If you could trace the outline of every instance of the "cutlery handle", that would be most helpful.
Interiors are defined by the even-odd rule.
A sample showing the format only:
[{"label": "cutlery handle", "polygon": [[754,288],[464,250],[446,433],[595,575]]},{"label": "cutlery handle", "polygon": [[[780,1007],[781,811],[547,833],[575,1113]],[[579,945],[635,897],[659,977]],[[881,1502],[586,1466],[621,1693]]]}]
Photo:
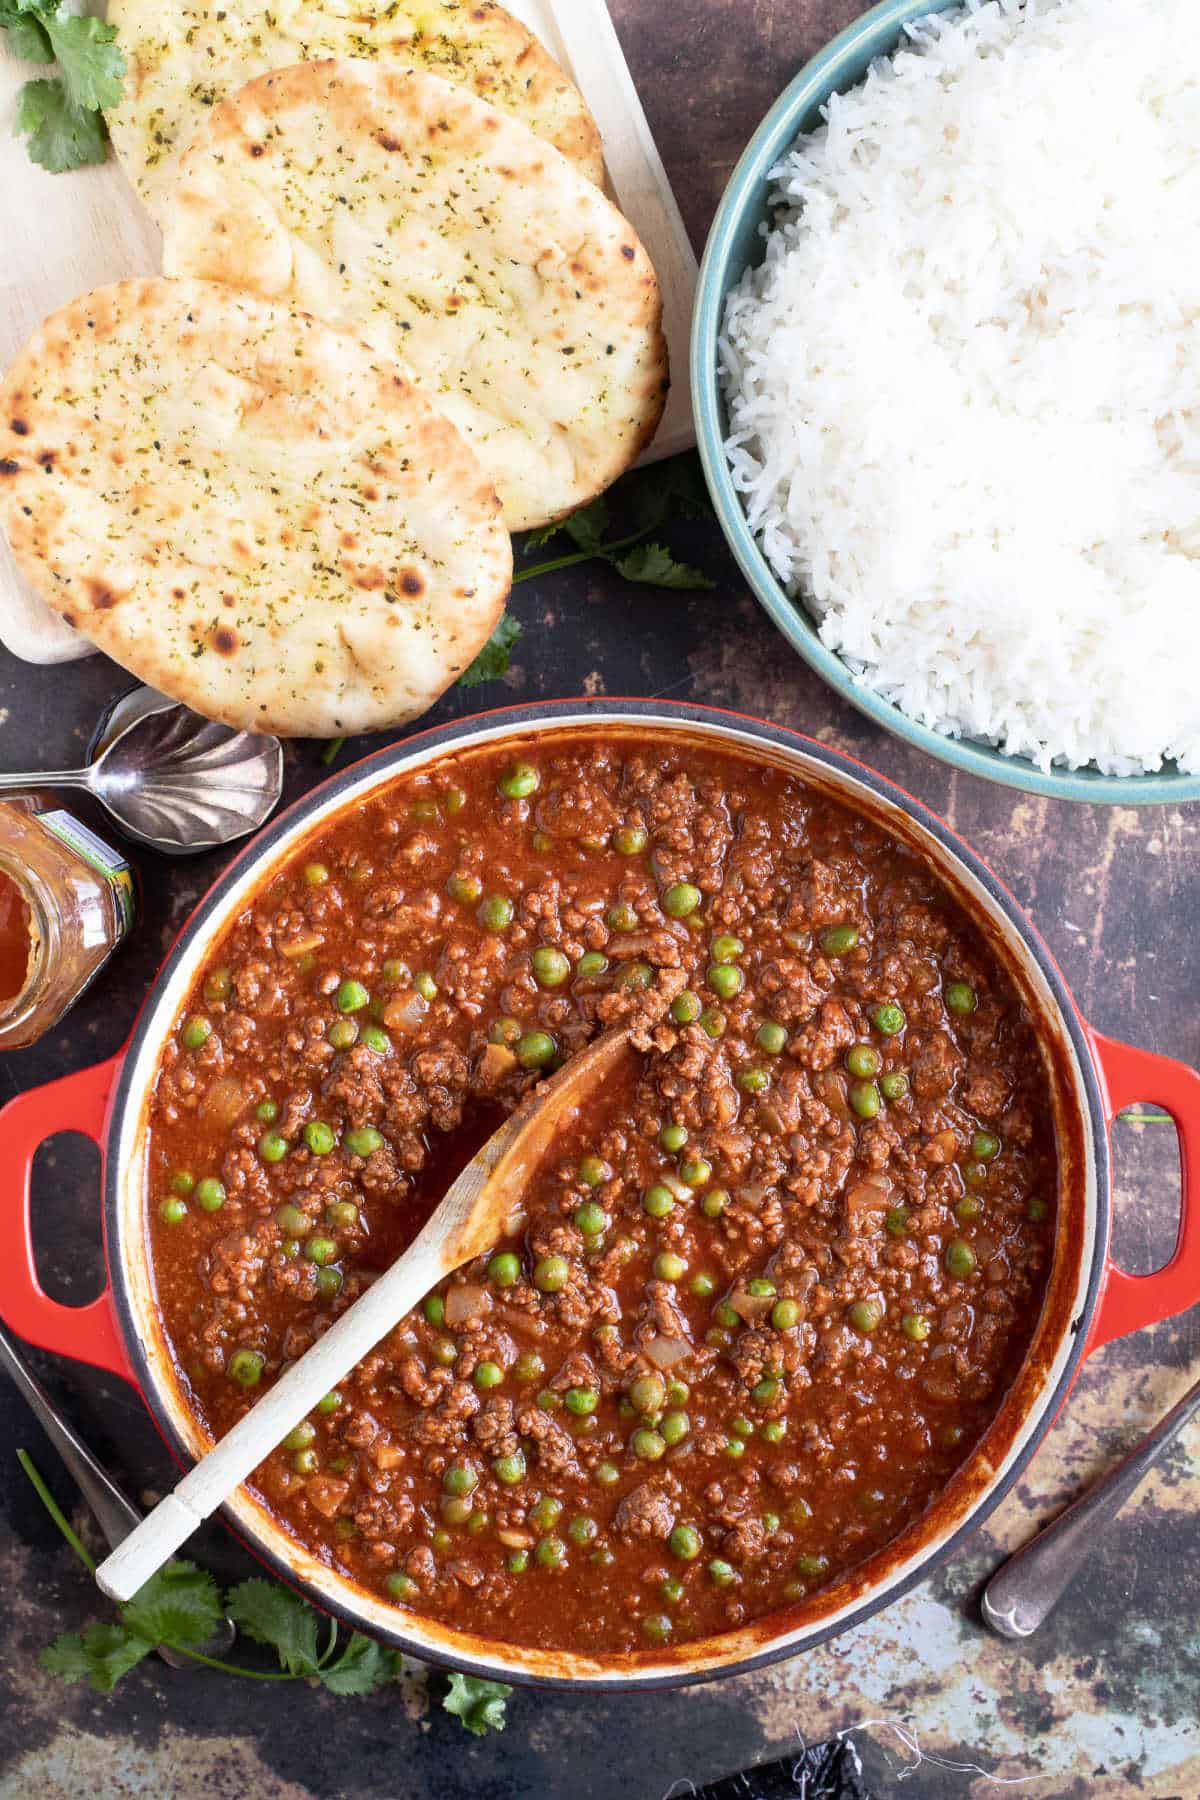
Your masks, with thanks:
[{"label": "cutlery handle", "polygon": [[1200,1386],[1198,1382],[1144,1439],[1114,1469],[1098,1481],[1000,1569],[986,1587],[981,1604],[984,1621],[1002,1636],[1023,1640],[1039,1628],[1071,1582],[1095,1554],[1099,1540],[1159,1458],[1200,1409]]},{"label": "cutlery handle", "polygon": [[30,792],[42,788],[59,788],[88,791],[87,775],[82,771],[47,771],[43,772],[0,774],[0,792]]},{"label": "cutlery handle", "polygon": [[49,1396],[5,1334],[0,1330],[0,1362],[26,1400],[85,1498],[110,1548],[114,1548],[126,1538],[142,1517],[87,1448],[58,1414]]}]

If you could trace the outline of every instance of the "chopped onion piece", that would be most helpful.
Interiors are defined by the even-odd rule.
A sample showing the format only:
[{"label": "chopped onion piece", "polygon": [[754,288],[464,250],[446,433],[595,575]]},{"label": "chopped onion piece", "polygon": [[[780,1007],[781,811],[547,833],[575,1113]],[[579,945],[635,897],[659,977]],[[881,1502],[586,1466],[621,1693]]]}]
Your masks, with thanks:
[{"label": "chopped onion piece", "polygon": [[324,944],[324,934],[319,931],[311,930],[291,939],[287,943],[278,946],[281,955],[287,960],[295,960],[314,951]]},{"label": "chopped onion piece", "polygon": [[202,1107],[206,1120],[223,1127],[231,1126],[246,1105],[246,1095],[242,1083],[231,1075],[217,1078],[208,1091]]},{"label": "chopped onion piece", "polygon": [[847,1208],[852,1214],[887,1209],[894,1184],[886,1176],[874,1175],[859,1183],[851,1190],[846,1199]]},{"label": "chopped onion piece", "polygon": [[671,1368],[690,1354],[692,1347],[685,1339],[656,1336],[646,1344],[644,1354],[659,1368]]},{"label": "chopped onion piece", "polygon": [[388,1028],[412,1034],[417,1032],[428,1009],[428,1002],[415,990],[389,1002],[384,1010],[383,1021]]},{"label": "chopped onion piece", "polygon": [[738,1287],[729,1297],[728,1304],[745,1320],[757,1319],[770,1311],[774,1304],[777,1295],[752,1295]]},{"label": "chopped onion piece", "polygon": [[490,1297],[483,1285],[463,1283],[450,1287],[445,1300],[445,1321],[448,1326],[454,1327],[478,1316],[490,1308]]}]

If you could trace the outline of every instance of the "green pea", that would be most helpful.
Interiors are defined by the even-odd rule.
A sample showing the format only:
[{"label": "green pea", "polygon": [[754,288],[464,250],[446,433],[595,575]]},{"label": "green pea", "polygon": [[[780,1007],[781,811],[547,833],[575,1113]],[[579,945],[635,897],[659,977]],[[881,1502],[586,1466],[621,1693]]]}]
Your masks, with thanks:
[{"label": "green pea", "polygon": [[650,1216],[656,1218],[664,1218],[670,1214],[675,1204],[674,1196],[668,1188],[660,1184],[654,1184],[644,1192],[642,1203],[644,1211]]},{"label": "green pea", "polygon": [[701,903],[702,896],[700,890],[691,883],[678,882],[671,885],[663,896],[662,902],[663,910],[672,918],[683,918],[692,914]]},{"label": "green pea", "polygon": [[325,1395],[317,1402],[316,1410],[323,1415],[328,1415],[338,1410],[343,1402],[341,1392],[335,1389]]},{"label": "green pea", "polygon": [[341,982],[336,992],[335,1003],[339,1011],[345,1014],[352,1014],[369,1006],[370,994],[360,981],[348,979]]},{"label": "green pea", "polygon": [[445,1492],[452,1495],[460,1496],[472,1493],[478,1483],[478,1473],[472,1465],[466,1462],[451,1464],[444,1473],[442,1483]]},{"label": "green pea", "polygon": [[714,1317],[718,1325],[730,1330],[737,1329],[742,1321],[739,1313],[727,1302],[722,1302],[714,1309]]},{"label": "green pea", "polygon": [[371,1024],[364,1027],[361,1034],[361,1040],[365,1047],[374,1053],[382,1055],[390,1051],[392,1044],[388,1033],[376,1024]]},{"label": "green pea", "polygon": [[498,1457],[492,1464],[492,1469],[497,1479],[504,1485],[511,1486],[516,1485],[525,1479],[527,1471],[526,1458],[519,1448],[515,1453]]},{"label": "green pea", "polygon": [[669,1153],[674,1154],[681,1150],[688,1141],[688,1130],[684,1125],[672,1122],[664,1125],[659,1133],[659,1142],[661,1147]]},{"label": "green pea", "polygon": [[691,1524],[678,1524],[673,1529],[668,1540],[671,1553],[685,1562],[693,1560],[701,1553],[702,1541],[699,1531]]},{"label": "green pea", "polygon": [[781,1025],[772,1021],[766,1021],[758,1029],[755,1040],[759,1048],[769,1054],[774,1055],[781,1054],[787,1043],[787,1030]]},{"label": "green pea", "polygon": [[563,1502],[555,1496],[543,1494],[539,1496],[530,1513],[530,1522],[538,1532],[548,1532],[556,1522],[563,1510]]},{"label": "green pea", "polygon": [[475,1510],[471,1499],[465,1495],[448,1495],[442,1498],[440,1506],[440,1515],[444,1523],[451,1526],[463,1526],[468,1524]]},{"label": "green pea", "polygon": [[278,1116],[280,1109],[278,1103],[272,1098],[268,1097],[261,1101],[255,1108],[255,1116],[258,1121],[267,1124],[272,1123]]},{"label": "green pea", "polygon": [[1029,1199],[1026,1206],[1027,1217],[1034,1222],[1042,1222],[1047,1218],[1049,1209],[1047,1202],[1041,1198],[1036,1196]]},{"label": "green pea", "polygon": [[316,1284],[318,1296],[330,1300],[340,1292],[344,1284],[344,1274],[338,1267],[319,1267]]},{"label": "green pea", "polygon": [[539,1540],[534,1551],[535,1559],[540,1566],[548,1568],[559,1568],[565,1563],[567,1555],[566,1547],[562,1540],[556,1536],[546,1536]]},{"label": "green pea", "polygon": [[450,1338],[441,1338],[436,1341],[431,1352],[434,1361],[441,1366],[448,1367],[455,1363],[458,1357],[458,1349],[454,1340]]},{"label": "green pea", "polygon": [[479,922],[487,931],[500,932],[507,928],[512,922],[515,915],[515,906],[510,897],[502,895],[492,895],[484,899],[478,909],[477,916]]},{"label": "green pea", "polygon": [[230,1359],[227,1366],[227,1375],[237,1384],[246,1388],[256,1386],[261,1379],[265,1366],[265,1357],[259,1352],[246,1349],[238,1349]]},{"label": "green pea", "polygon": [[187,1217],[189,1210],[185,1201],[180,1197],[167,1197],[162,1200],[159,1207],[159,1215],[163,1222],[169,1224],[177,1224]]},{"label": "green pea", "polygon": [[751,1396],[757,1404],[764,1405],[773,1403],[778,1397],[782,1384],[778,1376],[769,1374],[760,1379],[750,1390]]},{"label": "green pea", "polygon": [[714,1293],[716,1284],[714,1277],[706,1272],[700,1272],[693,1276],[689,1284],[689,1291],[698,1298],[708,1298]]},{"label": "green pea", "polygon": [[569,978],[571,971],[569,960],[560,949],[550,946],[540,946],[532,953],[531,964],[536,981],[542,988],[555,988],[564,984]]},{"label": "green pea", "polygon": [[306,1258],[322,1267],[334,1262],[338,1254],[338,1246],[332,1239],[317,1235],[309,1238],[304,1247]]},{"label": "green pea", "polygon": [[669,1577],[660,1582],[660,1591],[665,1601],[669,1604],[678,1604],[683,1597],[685,1592],[684,1584],[676,1578]]},{"label": "green pea", "polygon": [[906,1023],[906,1017],[901,1007],[893,1002],[879,1004],[871,1014],[872,1022],[877,1030],[883,1035],[889,1037],[896,1036],[904,1030]]},{"label": "green pea", "polygon": [[412,817],[416,820],[422,822],[429,822],[440,818],[440,806],[438,800],[432,796],[421,796],[413,801],[411,809]]},{"label": "green pea", "polygon": [[982,1130],[974,1132],[971,1142],[971,1153],[972,1157],[984,1162],[992,1160],[999,1154],[1000,1146],[999,1138],[991,1133]]},{"label": "green pea", "polygon": [[724,1453],[731,1458],[736,1460],[745,1453],[745,1443],[738,1436],[731,1436],[724,1445]]},{"label": "green pea", "polygon": [[313,1155],[325,1155],[332,1151],[336,1142],[334,1131],[325,1121],[311,1120],[303,1127],[303,1135],[305,1143]]},{"label": "green pea", "polygon": [[518,799],[526,798],[537,790],[540,784],[540,774],[534,766],[524,761],[518,761],[509,766],[500,776],[497,783],[498,791],[503,798]]},{"label": "green pea", "polygon": [[468,796],[464,789],[456,787],[450,787],[443,796],[443,803],[446,814],[452,817],[456,816],[463,811],[467,804]]},{"label": "green pea", "polygon": [[681,1280],[687,1269],[686,1260],[672,1252],[662,1252],[654,1259],[653,1270],[655,1277],[663,1282],[674,1283]]},{"label": "green pea", "polygon": [[958,1201],[954,1209],[957,1217],[963,1221],[968,1221],[979,1216],[983,1209],[983,1204],[979,1197],[973,1194],[967,1194]]},{"label": "green pea", "polygon": [[697,1021],[703,1012],[703,1004],[698,995],[689,990],[684,990],[671,1002],[670,1011],[673,1019],[679,1024],[688,1024]]},{"label": "green pea", "polygon": [[745,944],[737,937],[730,934],[721,934],[713,939],[711,950],[712,962],[718,964],[734,963],[744,952]]},{"label": "green pea", "polygon": [[184,1169],[178,1169],[173,1171],[169,1179],[169,1186],[172,1192],[183,1197],[189,1196],[196,1187],[196,1178],[191,1171]]},{"label": "green pea", "polygon": [[508,1016],[502,1016],[493,1022],[488,1031],[488,1041],[493,1044],[512,1046],[518,1043],[523,1034],[522,1027],[516,1019]]},{"label": "green pea", "polygon": [[754,1424],[752,1420],[744,1416],[737,1416],[730,1423],[730,1430],[736,1436],[743,1439],[752,1436],[754,1432]]},{"label": "green pea", "polygon": [[901,1328],[905,1336],[915,1342],[924,1342],[929,1336],[932,1328],[928,1318],[920,1314],[905,1314],[901,1321]]},{"label": "green pea", "polygon": [[721,1558],[714,1558],[708,1563],[707,1568],[708,1575],[716,1586],[728,1586],[734,1583],[737,1578],[736,1572],[730,1563]]},{"label": "green pea", "polygon": [[391,985],[403,985],[409,981],[411,972],[407,964],[400,958],[389,958],[382,963],[381,973],[385,981]]},{"label": "green pea", "polygon": [[535,1266],[533,1277],[535,1287],[542,1293],[557,1293],[567,1286],[570,1276],[570,1266],[566,1259],[559,1255],[550,1255],[540,1259]]},{"label": "green pea", "polygon": [[658,1431],[647,1427],[641,1427],[633,1433],[629,1443],[634,1456],[644,1460],[658,1460],[663,1456],[667,1447],[665,1440]]},{"label": "green pea", "polygon": [[689,1415],[683,1410],[672,1410],[665,1414],[658,1428],[661,1436],[669,1447],[681,1442],[689,1433],[691,1428]]},{"label": "green pea", "polygon": [[881,1303],[875,1300],[860,1300],[850,1306],[848,1316],[854,1328],[865,1335],[869,1335],[878,1328],[884,1316],[884,1309]]},{"label": "green pea", "polygon": [[698,1022],[701,1028],[711,1039],[716,1040],[724,1035],[727,1025],[726,1015],[718,1008],[705,1008],[701,1014]]},{"label": "green pea", "polygon": [[500,1366],[492,1361],[482,1361],[476,1367],[473,1373],[473,1383],[480,1391],[487,1391],[501,1384],[504,1378],[504,1373]]},{"label": "green pea", "polygon": [[774,1282],[765,1277],[753,1277],[746,1284],[746,1292],[754,1298],[764,1298],[773,1297],[777,1291]]},{"label": "green pea", "polygon": [[506,1560],[506,1566],[509,1572],[515,1575],[523,1574],[527,1571],[529,1563],[529,1553],[527,1549],[521,1548],[511,1551]]},{"label": "green pea", "polygon": [[739,993],[744,985],[745,978],[742,970],[734,964],[712,964],[706,972],[706,983],[723,1000],[730,1000]]},{"label": "green pea", "polygon": [[621,933],[627,933],[637,929],[640,922],[635,908],[627,902],[616,902],[608,908],[605,917],[610,930]]},{"label": "green pea", "polygon": [[819,937],[820,948],[828,957],[843,957],[858,946],[860,936],[858,929],[850,925],[838,925],[824,930]]},{"label": "green pea", "polygon": [[585,1546],[595,1541],[599,1534],[599,1527],[595,1520],[587,1515],[578,1515],[570,1521],[567,1530],[567,1535],[575,1545]]},{"label": "green pea", "polygon": [[598,1463],[594,1471],[594,1479],[603,1485],[610,1486],[616,1483],[619,1479],[619,1471],[615,1465],[608,1460]]},{"label": "green pea", "polygon": [[232,977],[229,968],[222,967],[211,971],[205,978],[203,989],[206,998],[215,1003],[222,1002],[228,998],[232,990]]},{"label": "green pea", "polygon": [[416,992],[429,1003],[437,996],[439,990],[435,979],[432,973],[428,971],[420,971],[413,977],[413,986]]},{"label": "green pea", "polygon": [[287,1155],[290,1146],[288,1140],[276,1131],[270,1130],[261,1136],[258,1142],[258,1150],[262,1160],[272,1165],[279,1162]]},{"label": "green pea", "polygon": [[614,985],[618,989],[624,991],[644,991],[653,984],[654,972],[650,964],[641,960],[635,960],[624,965],[615,978]]},{"label": "green pea", "polygon": [[712,1172],[711,1164],[702,1157],[695,1157],[684,1160],[679,1166],[679,1177],[690,1188],[704,1187],[711,1178]]},{"label": "green pea", "polygon": [[792,1329],[799,1321],[801,1316],[801,1308],[795,1300],[787,1298],[776,1300],[770,1314],[772,1326],[780,1330]]},{"label": "green pea", "polygon": [[468,873],[454,872],[448,879],[446,885],[447,892],[450,898],[462,904],[473,905],[479,902],[482,895],[482,883],[477,876]]},{"label": "green pea", "polygon": [[613,847],[619,855],[628,856],[638,855],[646,849],[648,842],[648,834],[641,826],[620,826],[613,832],[612,841]]},{"label": "green pea", "polygon": [[952,1012],[959,1015],[969,1015],[975,1011],[978,1003],[974,988],[966,982],[951,982],[944,988],[944,999],[946,1007]]},{"label": "green pea", "polygon": [[316,1428],[310,1421],[304,1420],[288,1433],[282,1441],[282,1447],[291,1451],[303,1450],[314,1442],[316,1435]]},{"label": "green pea", "polygon": [[[594,1154],[588,1154],[581,1159],[577,1169],[578,1176],[583,1185],[592,1189],[598,1188],[613,1178],[613,1169],[605,1160]],[[605,1228],[601,1226],[595,1229]]]},{"label": "green pea", "polygon": [[182,1041],[188,1050],[199,1050],[212,1035],[213,1028],[211,1022],[203,1015],[194,1015],[185,1023],[182,1033]]},{"label": "green pea", "polygon": [[851,1107],[858,1117],[868,1121],[878,1116],[882,1105],[879,1087],[872,1081],[858,1081],[851,1084],[848,1095]]},{"label": "green pea", "polygon": [[519,1257],[511,1251],[497,1252],[490,1260],[487,1266],[487,1277],[498,1287],[507,1288],[516,1284],[521,1274],[521,1265]]},{"label": "green pea", "polygon": [[823,1554],[804,1553],[798,1557],[796,1563],[797,1571],[803,1576],[810,1579],[818,1579],[827,1574],[830,1566],[829,1558]]},{"label": "green pea", "polygon": [[853,1075],[860,1078],[871,1079],[877,1075],[881,1066],[881,1059],[878,1051],[870,1044],[855,1044],[847,1051],[845,1059],[847,1069]]},{"label": "green pea", "polygon": [[308,1476],[316,1473],[320,1468],[319,1459],[316,1452],[310,1449],[305,1449],[296,1453],[292,1458],[292,1466],[294,1471],[301,1476]]},{"label": "green pea", "polygon": [[761,1438],[770,1443],[776,1444],[782,1441],[786,1435],[787,1429],[787,1421],[780,1419],[773,1419],[764,1422],[760,1428],[759,1434]]},{"label": "green pea", "polygon": [[893,1209],[889,1209],[885,1216],[885,1227],[889,1234],[895,1237],[902,1237],[907,1234],[909,1226],[909,1210],[902,1206]]},{"label": "green pea", "polygon": [[608,1218],[603,1208],[596,1201],[588,1201],[581,1204],[575,1211],[574,1222],[577,1228],[586,1236],[597,1236],[606,1229]]},{"label": "green pea", "polygon": [[358,1040],[359,1026],[356,1020],[346,1017],[333,1020],[327,1032],[327,1040],[335,1049],[344,1050],[351,1048]]},{"label": "green pea", "polygon": [[218,1211],[223,1207],[226,1199],[226,1189],[220,1180],[214,1177],[206,1177],[197,1184],[195,1191],[195,1200],[202,1210],[211,1213]]},{"label": "green pea", "polygon": [[673,1623],[666,1614],[648,1614],[641,1619],[641,1629],[644,1636],[653,1643],[662,1643],[669,1639],[673,1630]]},{"label": "green pea", "polygon": [[599,1395],[594,1389],[581,1387],[572,1387],[567,1389],[564,1398],[567,1409],[577,1416],[588,1416],[595,1412],[599,1402]]},{"label": "green pea", "polygon": [[738,1089],[749,1094],[757,1094],[766,1091],[771,1086],[771,1077],[766,1070],[752,1067],[740,1070],[736,1078]]},{"label": "green pea", "polygon": [[945,1264],[948,1271],[952,1276],[962,1279],[973,1273],[976,1267],[977,1258],[974,1251],[968,1243],[961,1239],[953,1239],[947,1247],[945,1253]]},{"label": "green pea", "polygon": [[383,1146],[383,1136],[375,1127],[353,1127],[345,1133],[343,1139],[344,1148],[354,1155],[365,1159],[371,1156]]},{"label": "green pea", "polygon": [[879,1084],[883,1096],[890,1101],[902,1099],[908,1094],[909,1088],[908,1076],[902,1071],[890,1071],[881,1076]]},{"label": "green pea", "polygon": [[549,1034],[541,1030],[528,1033],[519,1040],[516,1049],[517,1061],[526,1071],[544,1067],[552,1061],[558,1051],[554,1038]]},{"label": "green pea", "polygon": [[637,1377],[631,1385],[629,1392],[629,1398],[636,1411],[647,1416],[657,1414],[663,1407],[666,1397],[666,1386],[662,1378],[656,1374],[648,1374]]},{"label": "green pea", "polygon": [[727,1190],[720,1187],[710,1189],[701,1199],[700,1208],[703,1214],[710,1219],[715,1219],[721,1215],[729,1203],[730,1197]]},{"label": "green pea", "polygon": [[385,1582],[386,1591],[393,1599],[408,1600],[416,1597],[419,1591],[417,1582],[404,1572],[397,1571],[389,1574]]},{"label": "green pea", "polygon": [[580,956],[575,965],[575,976],[581,979],[592,979],[603,975],[609,967],[608,958],[598,951],[587,951]]}]

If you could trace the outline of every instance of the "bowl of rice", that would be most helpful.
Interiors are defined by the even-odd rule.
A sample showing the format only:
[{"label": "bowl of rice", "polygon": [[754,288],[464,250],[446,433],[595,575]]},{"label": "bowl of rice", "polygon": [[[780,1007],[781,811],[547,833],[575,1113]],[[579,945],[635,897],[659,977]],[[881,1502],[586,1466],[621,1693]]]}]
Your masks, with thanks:
[{"label": "bowl of rice", "polygon": [[1190,0],[986,0],[969,4],[887,0],[853,23],[798,74],[767,115],[732,174],[705,251],[693,331],[691,376],[701,456],[721,525],[757,599],[791,644],[842,696],[889,730],[958,768],[1026,791],[1082,801],[1179,802],[1200,798],[1200,136],[1193,75],[1200,62],[1200,9]]}]

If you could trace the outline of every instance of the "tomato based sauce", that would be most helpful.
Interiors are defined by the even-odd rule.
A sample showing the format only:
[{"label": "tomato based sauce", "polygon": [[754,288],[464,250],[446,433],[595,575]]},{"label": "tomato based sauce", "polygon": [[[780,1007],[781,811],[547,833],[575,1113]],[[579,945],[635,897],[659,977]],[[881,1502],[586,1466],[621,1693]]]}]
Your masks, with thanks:
[{"label": "tomato based sauce", "polygon": [[602,1653],[684,1643],[814,1598],[923,1515],[992,1424],[1033,1337],[1051,1264],[1058,1182],[1048,1074],[1031,1020],[985,939],[927,866],[875,826],[782,773],[716,750],[584,732],[446,759],[337,818],[275,873],[210,953],[168,1044],[152,1105],[146,1207],[157,1303],[191,1405],[212,1434],[222,1434],[412,1238],[458,1168],[542,1076],[607,1027],[632,1023],[639,1054],[595,1095],[532,1180],[511,1236],[440,1285],[256,1471],[253,1487],[293,1535],[384,1601],[502,1641]]},{"label": "tomato based sauce", "polygon": [[0,869],[0,1006],[6,1006],[19,996],[27,984],[33,944],[31,928],[32,922],[29,906],[16,882],[4,871]]}]

